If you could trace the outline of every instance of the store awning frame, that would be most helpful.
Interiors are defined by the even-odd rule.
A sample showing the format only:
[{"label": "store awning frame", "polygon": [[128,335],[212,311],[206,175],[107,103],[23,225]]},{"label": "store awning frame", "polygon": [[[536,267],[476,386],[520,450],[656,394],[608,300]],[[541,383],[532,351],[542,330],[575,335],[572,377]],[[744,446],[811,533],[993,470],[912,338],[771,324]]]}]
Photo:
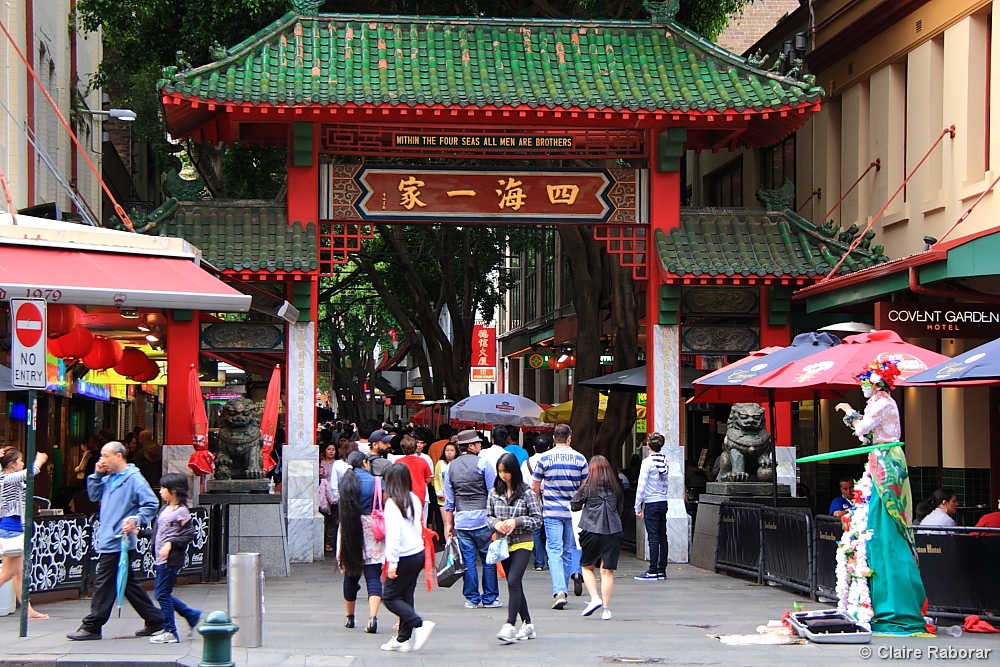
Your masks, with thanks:
[{"label": "store awning frame", "polygon": [[142,308],[164,308],[196,310],[210,312],[248,312],[252,297],[242,293],[200,268],[197,254],[173,253],[115,248],[76,248],[71,244],[19,242],[11,239],[0,239],[0,301],[16,298],[41,298],[53,303],[68,303],[76,305]]}]

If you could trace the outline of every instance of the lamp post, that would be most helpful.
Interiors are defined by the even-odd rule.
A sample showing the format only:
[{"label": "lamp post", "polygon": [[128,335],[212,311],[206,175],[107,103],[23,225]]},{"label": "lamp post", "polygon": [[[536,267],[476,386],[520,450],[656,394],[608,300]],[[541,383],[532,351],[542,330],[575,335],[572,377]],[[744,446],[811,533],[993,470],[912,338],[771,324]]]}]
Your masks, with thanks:
[{"label": "lamp post", "polygon": [[86,113],[97,116],[103,116],[114,119],[130,122],[136,120],[136,113],[129,109],[122,109],[112,108],[107,110],[82,110]]}]

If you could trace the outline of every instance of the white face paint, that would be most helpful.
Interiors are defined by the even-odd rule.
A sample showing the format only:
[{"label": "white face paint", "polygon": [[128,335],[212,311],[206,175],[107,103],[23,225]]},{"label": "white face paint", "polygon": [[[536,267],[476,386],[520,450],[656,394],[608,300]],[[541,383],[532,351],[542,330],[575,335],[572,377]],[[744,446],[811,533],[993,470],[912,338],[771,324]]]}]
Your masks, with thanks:
[{"label": "white face paint", "polygon": [[863,385],[862,387],[863,395],[866,399],[871,397],[875,392],[875,388],[871,385]]}]

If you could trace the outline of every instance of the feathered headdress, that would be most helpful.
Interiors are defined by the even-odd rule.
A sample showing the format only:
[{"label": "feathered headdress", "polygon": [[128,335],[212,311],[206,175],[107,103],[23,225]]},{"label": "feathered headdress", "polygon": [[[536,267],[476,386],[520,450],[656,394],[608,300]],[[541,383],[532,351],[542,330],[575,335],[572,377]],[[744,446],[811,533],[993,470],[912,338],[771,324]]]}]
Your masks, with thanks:
[{"label": "feathered headdress", "polygon": [[855,377],[863,387],[869,386],[877,390],[881,390],[890,391],[894,389],[896,381],[900,374],[896,360],[891,360],[879,361],[877,359],[867,366],[863,372]]}]

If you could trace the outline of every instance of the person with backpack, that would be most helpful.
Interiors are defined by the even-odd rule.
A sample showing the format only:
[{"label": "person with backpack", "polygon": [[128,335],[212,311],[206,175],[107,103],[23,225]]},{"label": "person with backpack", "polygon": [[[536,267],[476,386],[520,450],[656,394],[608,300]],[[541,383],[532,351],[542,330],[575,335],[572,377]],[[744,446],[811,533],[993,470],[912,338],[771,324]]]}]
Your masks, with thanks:
[{"label": "person with backpack", "polygon": [[665,442],[664,435],[655,432],[648,437],[647,444],[652,453],[641,462],[634,507],[636,517],[643,519],[649,546],[649,566],[646,572],[633,578],[638,581],[650,581],[665,580],[668,552],[666,532],[666,516],[668,505],[668,474],[669,470],[665,455],[661,451]]}]

